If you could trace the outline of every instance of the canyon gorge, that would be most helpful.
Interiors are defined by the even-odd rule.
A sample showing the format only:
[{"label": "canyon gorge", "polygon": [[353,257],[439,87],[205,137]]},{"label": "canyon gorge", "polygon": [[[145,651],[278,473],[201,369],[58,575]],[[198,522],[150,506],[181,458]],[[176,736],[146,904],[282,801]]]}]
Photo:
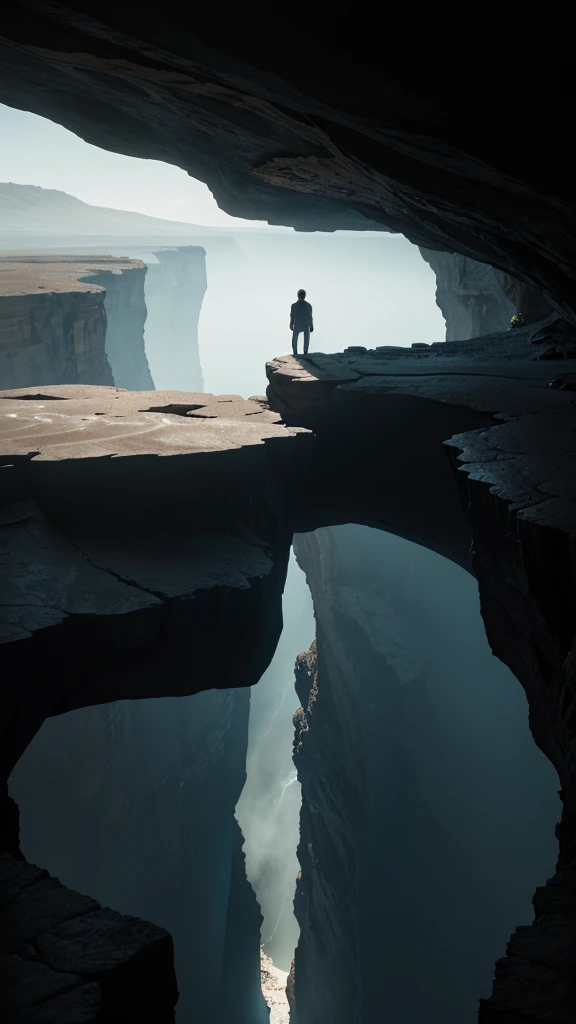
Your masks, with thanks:
[{"label": "canyon gorge", "polygon": [[[295,911],[300,933],[288,985],[292,1024],[472,1024],[566,1024],[574,1018],[575,859],[574,494],[576,354],[572,190],[559,154],[559,106],[549,100],[568,84],[561,38],[539,81],[482,27],[455,48],[426,14],[414,35],[403,12],[391,13],[390,38],[406,40],[382,68],[381,46],[360,31],[360,11],[340,4],[329,23],[313,4],[305,28],[316,61],[297,68],[287,37],[265,40],[235,12],[227,19],[143,7],[137,25],[117,6],[14,0],[2,29],[1,99],[50,117],[96,145],[177,164],[206,182],[228,212],[308,231],[310,260],[327,261],[322,231],[335,232],[327,286],[336,317],[307,359],[270,352],[268,263],[301,251],[302,239],[174,228],[89,212],[78,235],[61,230],[68,214],[46,214],[44,232],[8,230],[2,237],[0,460],[2,479],[2,786],[0,953],[7,1019],[17,1024],[122,1020],[151,1012],[158,1021],[264,1024],[270,1015],[260,988],[260,945],[285,912],[278,895],[295,863],[270,847],[262,865],[240,831],[250,726],[287,712],[280,738],[293,732],[294,769],[281,784],[302,791]],[[435,292],[447,332],[420,322],[417,296],[387,331],[372,328],[353,265],[363,245],[375,275],[405,258]],[[310,589],[314,612],[299,626],[296,676],[269,676],[280,640],[291,547]],[[261,290],[265,322],[249,352],[251,281]],[[239,328],[226,339],[213,311],[227,302]],[[338,332],[337,319],[356,294],[358,311]],[[382,264],[376,230],[395,233]],[[551,25],[545,16],[537,47],[544,52]],[[506,330],[518,308],[525,326]],[[466,74],[467,92],[454,88],[454,77]],[[524,25],[515,42],[535,42]]]}]

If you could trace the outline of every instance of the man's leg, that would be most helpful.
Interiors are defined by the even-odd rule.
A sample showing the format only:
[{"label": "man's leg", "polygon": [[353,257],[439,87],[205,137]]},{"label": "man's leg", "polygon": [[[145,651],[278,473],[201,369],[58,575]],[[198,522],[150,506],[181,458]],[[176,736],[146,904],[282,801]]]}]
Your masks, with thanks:
[{"label": "man's leg", "polygon": [[297,348],[298,342],[299,330],[295,328],[293,331],[292,342],[293,354],[297,356]]},{"label": "man's leg", "polygon": [[310,338],[310,330],[305,328],[304,333],[304,354],[308,353]]}]

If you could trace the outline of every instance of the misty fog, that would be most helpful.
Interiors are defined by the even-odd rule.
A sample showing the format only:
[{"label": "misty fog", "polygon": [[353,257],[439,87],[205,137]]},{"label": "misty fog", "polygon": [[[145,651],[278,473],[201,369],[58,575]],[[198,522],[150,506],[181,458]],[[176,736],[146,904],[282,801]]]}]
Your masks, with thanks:
[{"label": "misty fog", "polygon": [[247,780],[237,807],[237,817],[245,838],[247,873],[257,893],[264,919],[262,938],[265,951],[281,969],[289,971],[299,930],[291,909],[295,880],[299,867],[296,855],[300,801],[300,788],[292,758],[292,715],[297,706],[293,668],[297,655],[309,646],[314,636],[314,622],[311,597],[304,575],[292,555],[290,562],[283,604],[284,628],[273,662],[259,684],[251,689]]},{"label": "misty fog", "polygon": [[379,233],[336,232],[332,234],[288,232],[283,234],[272,229],[235,235],[241,253],[233,264],[208,250],[207,257],[208,286],[200,317],[200,354],[206,390],[247,396],[262,393],[265,386],[264,365],[268,359],[291,351],[290,308],[298,289],[303,287],[313,308],[315,329],[310,342],[310,351],[335,352],[354,344],[372,348],[381,345],[410,345],[415,342],[436,342],[445,340],[445,324],[435,301],[435,277],[414,246],[402,236]]}]

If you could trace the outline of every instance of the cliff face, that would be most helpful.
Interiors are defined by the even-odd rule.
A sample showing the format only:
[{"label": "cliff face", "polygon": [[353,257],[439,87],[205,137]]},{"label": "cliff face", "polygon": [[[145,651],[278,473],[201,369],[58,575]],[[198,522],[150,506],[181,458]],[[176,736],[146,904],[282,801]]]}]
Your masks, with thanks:
[{"label": "cliff face", "polygon": [[178,1020],[228,1024],[232,1006],[237,1024],[250,1024],[267,1018],[259,986],[260,913],[244,872],[242,840],[233,812],[244,782],[248,723],[249,690],[214,690],[181,699],[119,702],[82,710],[47,721],[14,771],[9,785],[22,813],[21,847],[27,859],[56,872],[64,883],[124,913],[153,921],[172,935],[179,993]]},{"label": "cliff face", "polygon": [[[245,874],[241,838],[233,813],[245,777],[249,686],[258,681],[272,657],[282,625],[281,600],[291,534],[286,518],[296,451],[311,438],[285,428],[263,404],[174,392],[139,392],[71,386],[4,392],[4,441],[1,544],[3,599],[3,690],[0,753],[3,781],[37,734],[15,775],[15,786],[22,803],[21,839],[24,856],[44,859],[67,883],[139,916],[167,922],[176,942],[176,964],[184,1011],[207,1023],[267,1020],[259,988],[260,914]],[[140,942],[141,923],[123,919],[124,947],[114,933],[107,948],[124,973],[107,1007],[126,1018],[125,1001],[131,987],[145,994],[147,983],[125,953]],[[143,968],[159,980],[154,1012],[159,1022],[171,1018],[176,991],[164,982],[172,957],[169,934],[163,945],[153,944]],[[25,951],[23,966],[11,959],[3,973],[0,1000],[34,969],[34,949]],[[1,835],[12,854],[19,855],[15,806],[7,802]],[[99,944],[99,918],[86,916],[81,949]],[[50,890],[30,912],[42,931],[43,913],[56,914]],[[74,889],[57,889],[54,900],[75,902]],[[156,703],[128,699],[169,695],[183,699]],[[35,1002],[42,1003],[43,989],[30,977]],[[103,991],[97,975],[94,1016]],[[77,969],[78,983],[96,974]],[[70,1020],[85,1020],[76,1006]],[[27,903],[13,910],[26,918]],[[2,945],[13,958],[19,951]],[[62,713],[83,708],[75,717]],[[42,732],[44,720],[57,716]]]},{"label": "cliff face", "polygon": [[146,267],[139,261],[129,261],[129,266],[92,271],[89,280],[106,289],[105,306],[107,318],[106,351],[116,386],[136,391],[153,389],[154,385],[145,351],[144,336],[144,326],[147,314],[144,296],[144,286]]},{"label": "cliff face", "polygon": [[105,345],[107,322],[104,291],[93,284],[82,284],[81,279],[87,268],[83,259],[48,258],[28,262],[10,256],[0,259],[0,387],[17,388],[44,384],[77,383],[109,385],[114,383]]},{"label": "cliff face", "polygon": [[[376,525],[434,549],[473,571],[478,581],[483,619],[489,644],[522,684],[528,702],[530,727],[535,741],[553,764],[560,778],[563,804],[558,870],[550,884],[537,890],[534,900],[535,920],[514,932],[505,957],[499,961],[492,997],[482,1004],[483,1019],[494,1024],[525,1017],[540,1022],[552,1011],[562,1022],[572,1019],[576,1000],[571,969],[576,920],[573,913],[575,812],[574,742],[573,579],[572,549],[575,517],[571,480],[574,456],[574,334],[551,322],[544,327],[528,327],[490,337],[407,352],[395,349],[326,357],[317,353],[304,360],[279,359],[269,366],[269,397],[275,408],[283,408],[287,422],[314,425],[317,436],[316,474],[307,482],[308,494],[302,497],[300,529],[311,530],[311,507],[333,513],[332,523],[360,522]],[[492,422],[449,438],[450,427],[466,409],[489,413]],[[380,438],[378,474],[361,458],[364,437]],[[345,494],[335,492],[329,477],[336,462],[350,485]],[[442,449],[453,452],[450,484],[440,464],[429,461]],[[356,435],[356,459],[346,450],[347,434],[338,429],[345,422]],[[464,526],[447,499],[459,485]],[[401,512],[396,503],[401,493],[408,503]],[[435,420],[441,408],[448,419]],[[433,479],[422,479],[429,466]],[[438,439],[445,430],[445,446]]]},{"label": "cliff face", "polygon": [[[466,435],[451,440],[464,471],[459,478],[473,529],[473,567],[478,579],[482,613],[492,651],[508,665],[524,687],[528,701],[530,727],[536,743],[555,766],[561,783],[562,816],[555,832],[560,846],[555,874],[533,895],[534,919],[530,925],[517,927],[507,945],[506,956],[497,962],[492,996],[481,1004],[479,1021],[495,1024],[522,1017],[539,1021],[551,1016],[566,1023],[573,1018],[576,996],[572,954],[576,924],[576,794],[575,779],[576,719],[574,695],[576,688],[573,599],[576,571],[574,556],[574,513],[570,491],[556,485],[566,471],[571,477],[575,457],[573,419],[566,423],[553,416],[497,426],[482,436]],[[543,451],[542,437],[548,435],[548,444]]]},{"label": "cliff face", "polygon": [[552,832],[558,815],[555,774],[531,743],[521,688],[506,668],[492,658],[485,641],[473,578],[438,556],[385,534],[349,526],[298,536],[295,549],[313,593],[318,639],[296,665],[296,687],[303,707],[295,716],[295,761],[302,786],[301,838],[298,853],[302,869],[294,907],[302,931],[295,957],[294,998],[297,1024],[363,1024],[387,1018],[413,1024],[473,1024],[480,996],[489,991],[494,965],[511,925],[530,918],[530,900],[535,882],[550,872],[557,854]]},{"label": "cliff face", "polygon": [[13,253],[0,258],[0,368],[2,388],[15,388],[55,384],[113,384],[133,390],[154,388],[144,348],[144,324],[146,317],[144,294],[145,265],[141,261],[103,255],[81,256],[60,254],[24,255]]},{"label": "cliff face", "polygon": [[159,262],[148,264],[146,283],[146,300],[147,316],[145,332],[146,352],[157,389],[179,386],[182,390],[203,391],[203,385],[198,336],[198,325],[203,298],[207,287],[205,250],[199,246],[182,246],[174,249],[163,249],[153,253]]},{"label": "cliff face", "polygon": [[456,253],[438,252],[420,246],[420,253],[436,275],[436,301],[446,322],[446,341],[464,340],[493,334],[507,329],[512,314],[519,308],[505,292],[497,274],[492,267]]},{"label": "cliff face", "polygon": [[[2,549],[5,614],[4,625],[6,678],[16,671],[24,686],[5,692],[1,753],[4,770],[8,773],[46,717],[76,708],[134,697],[188,695],[207,689],[252,685],[257,682],[272,656],[281,628],[281,597],[292,534],[287,518],[290,479],[305,466],[309,435],[286,428],[258,402],[178,392],[133,392],[110,388],[55,387],[3,393],[3,481]],[[70,656],[47,686],[42,683],[43,667],[63,642]]]}]

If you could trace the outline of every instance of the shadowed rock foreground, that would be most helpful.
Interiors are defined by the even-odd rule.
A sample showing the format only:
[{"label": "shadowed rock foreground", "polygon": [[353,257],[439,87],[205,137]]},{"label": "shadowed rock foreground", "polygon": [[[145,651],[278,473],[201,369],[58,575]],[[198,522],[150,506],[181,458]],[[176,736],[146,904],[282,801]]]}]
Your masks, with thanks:
[{"label": "shadowed rock foreground", "polygon": [[137,393],[112,388],[50,387],[7,392],[1,395],[5,635],[2,761],[5,778],[46,717],[76,708],[125,698],[192,694],[204,689],[246,686],[257,682],[272,657],[281,627],[281,597],[292,534],[346,522],[370,524],[419,542],[473,570],[479,582],[483,616],[491,647],[514,672],[527,692],[533,736],[559,772],[564,804],[558,875],[537,897],[540,916],[534,926],[512,938],[510,957],[500,965],[494,995],[482,1008],[487,1020],[500,1020],[497,1013],[524,1013],[523,971],[531,998],[564,1011],[573,1001],[562,953],[539,978],[531,974],[532,953],[547,962],[551,941],[571,944],[573,935],[566,918],[574,860],[574,825],[572,623],[563,600],[572,587],[571,537],[574,521],[570,480],[574,457],[574,369],[571,334],[554,321],[496,337],[438,347],[279,358],[269,365],[269,400],[175,392]]}]

